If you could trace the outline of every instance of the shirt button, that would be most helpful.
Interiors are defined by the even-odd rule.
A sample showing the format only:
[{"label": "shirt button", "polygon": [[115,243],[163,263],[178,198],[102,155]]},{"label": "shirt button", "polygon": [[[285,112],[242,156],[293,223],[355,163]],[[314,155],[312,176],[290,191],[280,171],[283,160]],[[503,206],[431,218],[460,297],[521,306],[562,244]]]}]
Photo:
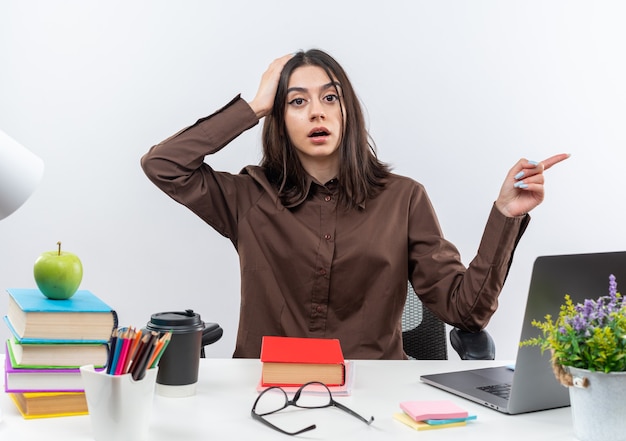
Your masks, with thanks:
[{"label": "shirt button", "polygon": [[319,305],[316,307],[316,311],[319,313],[321,313],[323,311],[323,307]]},{"label": "shirt button", "polygon": [[322,268],[318,270],[318,274],[321,275],[326,275],[326,270]]},{"label": "shirt button", "polygon": [[332,201],[330,200],[332,199],[330,195],[326,195],[324,199],[326,202]]},{"label": "shirt button", "polygon": [[329,240],[331,239],[331,235],[329,234],[325,234],[324,237],[324,239]]}]

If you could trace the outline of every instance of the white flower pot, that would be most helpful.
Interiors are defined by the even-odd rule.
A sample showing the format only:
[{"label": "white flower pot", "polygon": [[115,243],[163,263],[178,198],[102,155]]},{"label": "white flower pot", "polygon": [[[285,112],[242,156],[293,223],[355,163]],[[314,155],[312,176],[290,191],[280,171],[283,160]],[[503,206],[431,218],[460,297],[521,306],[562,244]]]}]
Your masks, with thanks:
[{"label": "white flower pot", "polygon": [[574,431],[577,438],[582,441],[626,441],[626,372],[615,372],[609,373],[593,372],[583,369],[568,367],[568,371],[572,374],[575,386],[569,387],[570,400]]}]

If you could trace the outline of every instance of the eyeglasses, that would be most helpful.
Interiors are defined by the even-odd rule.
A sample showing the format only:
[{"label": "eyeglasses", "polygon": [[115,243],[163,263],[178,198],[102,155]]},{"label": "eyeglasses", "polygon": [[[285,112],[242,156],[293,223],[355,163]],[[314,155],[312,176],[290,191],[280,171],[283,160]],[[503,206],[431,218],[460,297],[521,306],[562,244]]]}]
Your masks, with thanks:
[{"label": "eyeglasses", "polygon": [[316,409],[330,407],[335,407],[344,411],[369,425],[375,420],[373,416],[368,420],[345,406],[335,401],[332,397],[331,390],[323,383],[315,381],[302,385],[294,394],[293,399],[289,400],[288,396],[284,389],[274,386],[268,388],[261,392],[255,401],[251,410],[251,414],[253,418],[284,434],[291,435],[297,435],[315,429],[316,425],[314,424],[295,432],[291,432],[281,429],[268,421],[265,416],[276,413],[290,406],[306,409]]}]

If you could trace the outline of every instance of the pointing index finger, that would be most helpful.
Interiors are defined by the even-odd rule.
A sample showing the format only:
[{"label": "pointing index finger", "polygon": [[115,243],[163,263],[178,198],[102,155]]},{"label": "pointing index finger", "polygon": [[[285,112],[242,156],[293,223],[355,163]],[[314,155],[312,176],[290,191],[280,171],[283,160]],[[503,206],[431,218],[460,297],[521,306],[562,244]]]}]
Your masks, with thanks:
[{"label": "pointing index finger", "polygon": [[558,154],[546,159],[540,162],[544,165],[544,170],[548,169],[554,165],[565,160],[571,156],[572,155],[568,154],[562,153],[564,154]]}]

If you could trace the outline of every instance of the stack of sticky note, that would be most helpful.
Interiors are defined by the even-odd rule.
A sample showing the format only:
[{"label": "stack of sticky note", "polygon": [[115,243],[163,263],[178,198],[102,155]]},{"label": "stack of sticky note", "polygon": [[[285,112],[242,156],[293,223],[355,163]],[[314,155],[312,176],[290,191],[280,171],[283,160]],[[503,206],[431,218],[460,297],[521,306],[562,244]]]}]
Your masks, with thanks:
[{"label": "stack of sticky note", "polygon": [[424,430],[439,429],[466,425],[467,421],[476,419],[476,415],[471,415],[464,409],[460,407],[453,402],[446,400],[438,401],[406,401],[400,403],[401,412],[394,414],[394,418],[416,430]]}]

